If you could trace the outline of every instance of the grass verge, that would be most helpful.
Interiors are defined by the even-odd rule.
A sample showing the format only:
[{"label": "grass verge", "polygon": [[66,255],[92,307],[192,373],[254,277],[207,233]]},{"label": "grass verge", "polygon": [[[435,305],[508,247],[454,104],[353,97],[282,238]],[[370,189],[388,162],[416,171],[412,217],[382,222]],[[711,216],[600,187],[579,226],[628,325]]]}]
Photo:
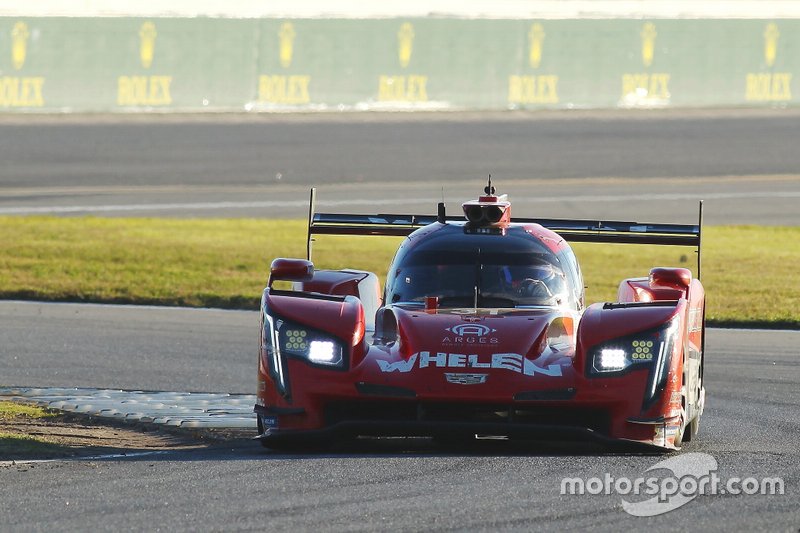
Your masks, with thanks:
[{"label": "grass verge", "polygon": [[[200,220],[30,217],[0,217],[0,297],[39,300],[147,304],[256,309],[273,257],[305,257],[305,221],[299,220],[204,219]],[[796,265],[800,264],[800,227],[727,226],[706,228],[704,235],[703,280],[707,293],[707,318],[711,325],[800,328],[800,276]],[[646,276],[652,266],[684,266],[695,270],[695,255],[692,249],[671,247],[576,244],[574,248],[583,268],[589,302],[614,300],[619,281],[627,277]],[[314,258],[317,268],[357,268],[373,271],[383,278],[400,238],[320,237],[315,246]]]},{"label": "grass verge", "polygon": [[19,417],[23,417],[31,419],[50,418],[58,416],[58,412],[40,407],[26,404],[20,404],[8,401],[0,401],[0,420],[5,420]]},{"label": "grass verge", "polygon": [[49,442],[40,438],[19,434],[0,432],[0,460],[18,460],[43,457],[66,455],[71,451],[69,447]]},{"label": "grass verge", "polygon": [[207,447],[221,439],[231,440],[241,437],[237,434],[219,432],[209,433],[174,429],[167,433],[146,424],[131,423],[127,421],[67,413],[0,400],[0,461],[22,461],[32,459],[51,459],[110,455],[163,450],[189,450]]},{"label": "grass verge", "polygon": [[[23,433],[17,433],[0,430],[0,460],[30,458],[58,454],[64,454],[69,448],[62,445],[50,442],[44,439],[27,435]],[[39,419],[49,419],[59,416],[57,412],[34,406],[5,401],[0,401],[0,427],[15,427],[15,422]]]}]

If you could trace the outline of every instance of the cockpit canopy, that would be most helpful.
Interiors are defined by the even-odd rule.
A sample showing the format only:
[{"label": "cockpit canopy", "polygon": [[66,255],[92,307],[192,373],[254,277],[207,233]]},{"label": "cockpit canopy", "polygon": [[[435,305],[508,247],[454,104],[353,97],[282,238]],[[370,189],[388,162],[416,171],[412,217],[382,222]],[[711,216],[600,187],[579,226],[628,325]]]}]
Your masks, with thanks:
[{"label": "cockpit canopy", "polygon": [[[578,281],[577,263],[564,265],[575,259],[570,249],[568,255],[555,253],[521,227],[510,226],[504,234],[477,234],[465,232],[464,225],[448,224],[415,239],[413,235],[400,246],[387,277],[386,302],[390,304],[424,304],[426,297],[438,297],[438,306],[445,308],[473,307],[496,308],[537,307],[541,306],[577,308],[582,297],[582,282]],[[581,290],[575,290],[576,280]]]}]

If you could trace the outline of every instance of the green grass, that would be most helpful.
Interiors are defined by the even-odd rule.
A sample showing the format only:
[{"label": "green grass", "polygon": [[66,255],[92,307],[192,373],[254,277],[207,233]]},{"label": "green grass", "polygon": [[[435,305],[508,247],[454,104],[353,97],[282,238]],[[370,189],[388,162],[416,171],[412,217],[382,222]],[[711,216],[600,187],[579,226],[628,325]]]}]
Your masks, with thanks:
[{"label": "green grass", "polygon": [[[255,309],[273,257],[305,257],[305,222],[300,220],[208,220],[26,217],[0,217],[0,298],[200,306]],[[707,293],[707,317],[712,324],[778,327],[800,327],[800,274],[800,227],[731,226],[706,228],[704,235],[703,280]],[[614,300],[619,281],[625,277],[646,276],[651,266],[684,266],[695,270],[695,253],[689,248],[619,245],[613,246],[583,244],[574,246],[586,277],[588,302]],[[316,268],[358,268],[376,272],[382,279],[400,239],[368,237],[319,237],[313,252]]]},{"label": "green grass", "polygon": [[68,454],[71,450],[69,447],[48,442],[41,439],[29,436],[0,432],[0,460],[16,460],[32,458],[54,455],[63,455]]},{"label": "green grass", "polygon": [[[0,431],[0,460],[15,459],[21,459],[53,454],[62,454],[69,449],[64,446],[48,442],[36,437]],[[27,419],[44,419],[58,416],[58,412],[40,407],[6,401],[0,401],[0,422],[13,425],[14,420]]]},{"label": "green grass", "polygon": [[18,417],[22,417],[35,419],[44,418],[50,418],[58,416],[58,412],[44,408],[27,404],[23,404],[7,401],[0,401],[0,420],[11,419]]}]

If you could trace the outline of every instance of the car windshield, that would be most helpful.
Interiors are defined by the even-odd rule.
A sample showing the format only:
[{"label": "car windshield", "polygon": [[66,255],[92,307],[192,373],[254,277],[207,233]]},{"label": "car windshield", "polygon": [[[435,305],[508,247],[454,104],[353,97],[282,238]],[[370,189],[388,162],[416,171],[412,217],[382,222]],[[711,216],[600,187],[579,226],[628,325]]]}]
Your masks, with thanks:
[{"label": "car windshield", "polygon": [[435,252],[427,251],[414,254],[413,258],[396,271],[392,285],[389,289],[389,301],[393,303],[414,302],[424,302],[426,297],[439,297],[439,307],[508,307],[531,306],[556,306],[566,302],[568,297],[565,275],[555,263],[555,257],[542,254],[522,253],[500,253],[482,254],[478,252]]}]

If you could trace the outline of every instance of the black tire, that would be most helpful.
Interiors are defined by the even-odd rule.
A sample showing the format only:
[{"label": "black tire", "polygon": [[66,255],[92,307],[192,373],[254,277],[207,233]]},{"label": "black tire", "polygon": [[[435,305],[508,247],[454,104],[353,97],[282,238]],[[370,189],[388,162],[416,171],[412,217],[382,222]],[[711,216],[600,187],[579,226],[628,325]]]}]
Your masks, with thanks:
[{"label": "black tire", "polygon": [[691,420],[687,426],[686,434],[683,440],[686,442],[691,442],[693,438],[697,435],[700,429],[700,423],[701,415],[698,411],[698,414]]},{"label": "black tire", "polygon": [[699,428],[699,415],[692,420],[687,424],[683,431],[681,442],[688,443],[692,441],[696,433]]},{"label": "black tire", "polygon": [[[705,335],[705,304],[703,307],[702,326],[701,355],[697,389],[698,399],[698,404],[703,397],[704,365]],[[700,423],[701,413],[699,412],[690,422],[687,427],[688,431],[688,436],[683,439],[687,442],[690,442],[698,433],[700,429]]]},{"label": "black tire", "polygon": [[[684,431],[683,442],[691,442],[693,438],[697,435],[700,429],[700,421],[701,415],[698,409],[698,412],[694,418],[688,423],[686,428]],[[697,393],[698,397],[698,402],[699,404],[703,389],[702,384],[702,358],[701,361],[701,370],[699,376],[699,380]]]},{"label": "black tire", "polygon": [[683,445],[691,440],[689,423],[687,425],[679,429],[675,436],[674,443],[674,447],[679,450]]},{"label": "black tire", "polygon": [[[692,442],[692,440],[700,429],[700,413],[698,412],[693,419],[690,420],[683,432],[683,442]],[[700,396],[703,392],[703,384],[702,379],[698,385],[697,397],[698,397],[697,401],[700,402]]]},{"label": "black tire", "polygon": [[689,428],[690,426],[690,430],[691,436],[692,438],[698,434],[700,426],[700,420],[701,416],[699,413],[690,423]]}]

